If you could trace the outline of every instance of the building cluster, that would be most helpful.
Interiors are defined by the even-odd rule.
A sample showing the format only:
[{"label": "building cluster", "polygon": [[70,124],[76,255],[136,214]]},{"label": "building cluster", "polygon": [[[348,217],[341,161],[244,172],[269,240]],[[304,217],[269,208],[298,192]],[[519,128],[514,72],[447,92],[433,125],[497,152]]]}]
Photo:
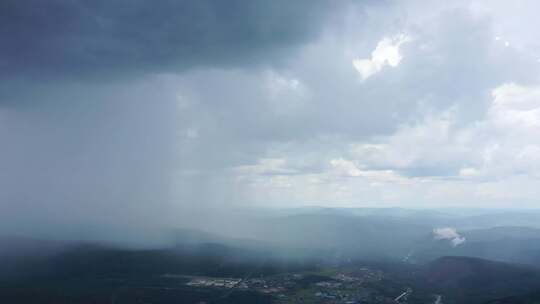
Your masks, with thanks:
[{"label": "building cluster", "polygon": [[407,297],[412,291],[408,289],[396,302],[396,299],[387,297],[372,289],[365,283],[380,281],[385,277],[382,271],[365,268],[361,268],[337,273],[326,280],[306,284],[303,279],[310,279],[302,274],[287,274],[265,277],[246,278],[242,279],[238,278],[222,278],[192,277],[188,284],[189,286],[212,287],[245,290],[251,290],[266,294],[270,294],[278,300],[277,303],[317,303],[340,304],[383,303],[404,303]]},{"label": "building cluster", "polygon": [[321,303],[344,304],[377,303],[390,303],[389,299],[378,295],[370,289],[363,286],[363,283],[369,281],[382,280],[382,272],[363,269],[362,271],[351,273],[339,273],[331,277],[331,280],[315,283],[313,295],[316,300],[311,302]]},{"label": "building cluster", "polygon": [[201,287],[207,287],[228,288],[233,288],[238,284],[240,283],[241,279],[235,278],[207,278],[201,277],[199,278],[194,278],[187,283],[188,286]]}]

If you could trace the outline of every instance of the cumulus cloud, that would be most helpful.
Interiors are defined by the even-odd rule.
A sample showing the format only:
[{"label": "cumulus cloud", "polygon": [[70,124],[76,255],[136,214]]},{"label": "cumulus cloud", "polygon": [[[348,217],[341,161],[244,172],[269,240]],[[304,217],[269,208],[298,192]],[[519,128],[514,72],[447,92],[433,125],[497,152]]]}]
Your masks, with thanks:
[{"label": "cumulus cloud", "polygon": [[330,164],[333,170],[333,173],[339,176],[350,177],[362,177],[366,179],[373,185],[377,183],[394,182],[403,182],[407,180],[392,170],[363,170],[359,168],[357,164],[353,161],[340,158],[330,159]]},{"label": "cumulus cloud", "polygon": [[[273,142],[261,150],[264,156],[246,161],[252,164],[265,157],[287,158],[290,167],[304,156],[310,155],[295,174],[287,177],[295,194],[285,193],[273,195],[277,201],[288,200],[311,201],[312,185],[318,184],[317,197],[333,202],[338,201],[353,204],[358,201],[380,204],[399,204],[414,203],[428,206],[435,200],[441,205],[462,204],[473,201],[480,205],[503,204],[507,201],[522,200],[528,204],[533,203],[535,181],[516,170],[514,175],[501,169],[508,161],[494,162],[506,137],[495,121],[496,105],[494,92],[511,78],[529,81],[519,58],[512,66],[505,60],[514,60],[517,50],[510,48],[504,52],[493,43],[489,22],[465,10],[449,10],[434,19],[423,20],[430,25],[408,30],[414,34],[415,39],[406,50],[407,60],[402,60],[392,73],[381,73],[376,81],[358,84],[356,71],[350,67],[351,55],[359,52],[340,54],[343,50],[335,37],[326,37],[302,50],[299,60],[273,76],[274,85],[280,84],[279,94],[263,96],[257,90],[258,82],[245,81],[252,76],[232,73],[225,85],[214,79],[211,86],[221,88],[213,92],[240,107],[242,120],[219,123],[234,130],[235,136],[259,142],[268,140]],[[519,185],[522,190],[509,196],[495,190],[502,185]],[[252,194],[273,191],[268,181],[263,188],[250,188],[246,201],[260,195]],[[229,108],[215,108],[214,115],[219,119],[230,115]],[[240,94],[231,88],[238,86],[237,80],[250,88]],[[265,84],[262,92],[268,92],[268,74],[265,70],[260,81]],[[451,20],[458,19],[469,26],[466,32]],[[521,154],[525,159],[533,154],[534,146]],[[296,94],[294,79],[306,94]],[[287,108],[287,116],[279,112],[288,104],[300,105]],[[377,40],[388,35],[377,33],[372,38]],[[473,74],[452,77],[466,70]],[[330,60],[320,61],[321,52]],[[327,75],[333,75],[333,81],[328,81]],[[211,100],[211,96],[205,96],[204,100]],[[271,101],[271,96],[281,97]],[[265,178],[251,177],[260,181]]]},{"label": "cumulus cloud", "polygon": [[[492,100],[485,117],[465,126],[460,126],[456,116],[452,111],[435,115],[429,115],[420,123],[400,127],[396,133],[388,137],[383,137],[381,141],[376,143],[355,145],[353,151],[368,162],[375,166],[408,167],[445,160],[448,165],[461,162],[464,166],[468,162],[483,166],[487,169],[502,166],[514,166],[524,169],[529,168],[531,173],[536,169],[536,159],[532,156],[536,150],[538,144],[537,140],[528,136],[539,131],[540,123],[540,90],[536,87],[524,86],[512,83],[500,85],[492,90]],[[478,168],[470,167],[461,167],[460,172],[464,175],[475,175],[479,173]],[[511,157],[503,162],[497,161],[496,157]],[[527,165],[523,166],[526,161],[530,161]]]},{"label": "cumulus cloud", "polygon": [[[434,182],[442,178],[449,187],[465,189],[472,185],[463,185],[460,180],[477,183],[473,187],[476,196],[491,200],[508,200],[519,199],[534,200],[535,195],[531,188],[540,174],[540,160],[539,156],[540,144],[536,137],[530,137],[540,131],[540,90],[535,86],[526,86],[509,83],[493,88],[491,101],[486,111],[485,116],[470,124],[460,125],[456,109],[436,114],[428,114],[421,122],[401,126],[393,135],[380,137],[375,141],[358,143],[351,146],[352,160],[361,161],[365,170],[381,169],[394,170],[412,179],[417,178]],[[495,191],[496,185],[508,188],[516,186],[515,178],[531,180],[519,186],[522,190],[504,194],[503,191]]]},{"label": "cumulus cloud", "polygon": [[492,106],[488,113],[492,124],[501,128],[509,127],[514,132],[523,129],[524,132],[536,130],[540,127],[540,88],[520,85],[513,83],[507,83],[496,88],[492,91],[493,101]]},{"label": "cumulus cloud", "polygon": [[342,158],[338,158],[340,159],[334,159],[330,160],[330,163],[333,168],[335,168],[337,173],[341,175],[348,176],[356,177],[361,175],[362,174],[361,170],[357,167],[355,163],[349,160],[346,160]]},{"label": "cumulus cloud", "polygon": [[462,244],[466,241],[465,237],[462,236],[458,233],[457,232],[455,228],[447,227],[443,227],[445,228],[437,228],[433,229],[433,236],[435,240],[449,240],[452,246],[454,247],[458,246]]},{"label": "cumulus cloud", "polygon": [[371,76],[381,71],[386,66],[393,67],[397,67],[403,58],[400,52],[401,45],[411,40],[411,38],[405,34],[401,34],[390,38],[386,37],[379,41],[376,47],[371,54],[371,58],[365,59],[354,59],[352,63],[354,68],[358,71],[362,80],[365,80]]}]

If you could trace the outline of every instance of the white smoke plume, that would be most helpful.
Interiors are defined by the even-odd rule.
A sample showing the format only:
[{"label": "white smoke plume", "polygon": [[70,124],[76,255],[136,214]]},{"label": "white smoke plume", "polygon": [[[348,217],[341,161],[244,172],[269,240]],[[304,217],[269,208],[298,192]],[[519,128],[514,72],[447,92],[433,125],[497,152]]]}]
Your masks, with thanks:
[{"label": "white smoke plume", "polygon": [[446,227],[442,228],[437,228],[433,229],[433,233],[435,241],[436,240],[449,240],[452,246],[455,247],[465,242],[466,238],[457,233],[456,229],[451,227]]}]

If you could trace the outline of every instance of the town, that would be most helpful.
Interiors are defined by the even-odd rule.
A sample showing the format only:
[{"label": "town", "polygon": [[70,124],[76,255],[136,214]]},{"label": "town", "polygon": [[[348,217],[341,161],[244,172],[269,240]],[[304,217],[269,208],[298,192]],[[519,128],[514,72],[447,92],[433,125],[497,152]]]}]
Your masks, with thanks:
[{"label": "town", "polygon": [[385,278],[384,271],[363,267],[353,269],[342,270],[330,269],[317,272],[291,273],[262,277],[228,278],[206,277],[185,277],[189,280],[185,285],[196,288],[207,288],[228,289],[230,293],[236,290],[249,290],[272,296],[275,303],[285,304],[292,303],[329,303],[333,304],[386,303],[407,303],[407,299],[414,291],[408,286],[397,286],[393,288],[388,288],[388,282],[381,283]]}]

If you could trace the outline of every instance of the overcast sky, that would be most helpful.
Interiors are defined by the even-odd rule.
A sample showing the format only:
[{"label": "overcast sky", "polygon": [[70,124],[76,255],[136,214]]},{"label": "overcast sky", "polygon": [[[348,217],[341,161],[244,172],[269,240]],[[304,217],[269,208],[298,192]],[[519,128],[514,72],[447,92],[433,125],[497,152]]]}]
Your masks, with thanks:
[{"label": "overcast sky", "polygon": [[500,207],[537,207],[540,188],[540,43],[538,37],[540,4],[536,1],[240,1],[143,1],[5,0],[0,2],[0,211],[4,229],[29,230],[39,226],[62,230],[62,224],[75,222],[98,230],[113,222],[141,226],[181,219],[183,214],[230,207],[255,206],[297,207],[301,206]]}]

